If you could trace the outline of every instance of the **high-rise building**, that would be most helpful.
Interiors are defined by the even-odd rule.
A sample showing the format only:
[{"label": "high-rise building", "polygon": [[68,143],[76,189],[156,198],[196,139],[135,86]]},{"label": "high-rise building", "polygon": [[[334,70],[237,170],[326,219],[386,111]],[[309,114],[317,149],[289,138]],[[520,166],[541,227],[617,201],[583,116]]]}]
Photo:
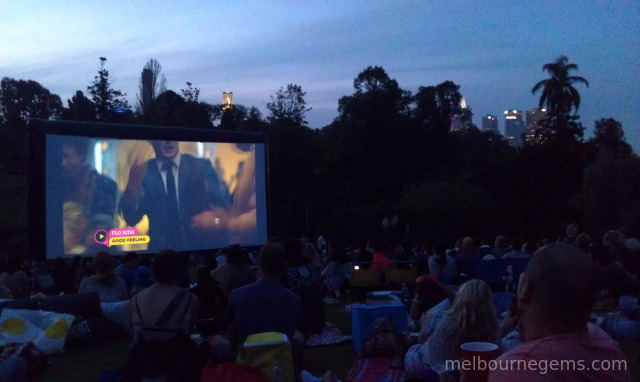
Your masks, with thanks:
[{"label": "high-rise building", "polygon": [[466,107],[466,102],[463,96],[460,102],[460,109],[461,107],[460,113],[455,114],[452,118],[450,129],[452,131],[456,131],[461,130],[465,128],[472,123],[472,115],[471,110]]},{"label": "high-rise building", "polygon": [[526,117],[525,140],[528,144],[540,143],[543,137],[541,135],[538,131],[540,127],[540,121],[544,120],[547,116],[546,109],[536,108],[526,111]]},{"label": "high-rise building", "polygon": [[512,146],[518,147],[522,146],[522,134],[524,131],[524,122],[522,118],[522,111],[514,109],[504,111],[505,117],[505,131],[504,135]]},{"label": "high-rise building", "polygon": [[488,114],[482,118],[482,131],[485,132],[492,132],[497,134],[499,133],[498,126],[498,120],[496,116],[489,114]]},{"label": "high-rise building", "polygon": [[229,108],[233,105],[233,92],[223,92],[222,95],[222,109],[225,110]]}]

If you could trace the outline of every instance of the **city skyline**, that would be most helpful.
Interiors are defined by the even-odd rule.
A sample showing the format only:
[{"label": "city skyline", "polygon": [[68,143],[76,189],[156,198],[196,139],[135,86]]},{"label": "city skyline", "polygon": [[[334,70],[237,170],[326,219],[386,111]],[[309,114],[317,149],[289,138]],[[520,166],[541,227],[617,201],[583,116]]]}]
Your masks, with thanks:
[{"label": "city skyline", "polygon": [[555,2],[547,1],[529,5],[495,1],[479,3],[370,2],[358,1],[328,5],[281,2],[274,4],[232,4],[222,7],[207,3],[195,5],[163,0],[151,7],[143,1],[115,3],[59,1],[54,6],[28,1],[0,3],[0,76],[35,80],[66,101],[78,90],[85,91],[97,73],[101,55],[108,59],[106,66],[114,80],[113,87],[125,92],[130,103],[134,106],[141,70],[148,59],[156,58],[163,67],[168,89],[179,91],[188,82],[201,89],[200,99],[210,103],[219,103],[222,90],[233,92],[233,103],[256,107],[264,113],[271,96],[291,82],[300,85],[307,95],[309,125],[314,128],[324,127],[336,117],[339,98],[353,93],[353,79],[368,66],[380,66],[405,89],[415,94],[420,86],[431,86],[449,80],[459,84],[477,126],[485,114],[499,115],[510,109],[528,110],[538,106],[539,94],[531,94],[532,85],[548,77],[541,67],[564,54],[580,68],[574,73],[587,79],[591,87],[576,86],[583,99],[578,113],[586,129],[585,138],[591,137],[595,120],[611,117],[621,122],[628,142],[640,153],[640,116],[636,109],[640,101],[638,62],[640,58],[640,3],[594,3],[587,6],[578,1]]}]

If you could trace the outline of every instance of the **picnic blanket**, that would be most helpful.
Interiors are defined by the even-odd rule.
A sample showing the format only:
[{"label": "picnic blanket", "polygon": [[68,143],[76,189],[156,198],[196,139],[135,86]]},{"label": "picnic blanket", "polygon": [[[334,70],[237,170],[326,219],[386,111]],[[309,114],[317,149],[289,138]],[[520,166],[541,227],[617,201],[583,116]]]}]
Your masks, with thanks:
[{"label": "picnic blanket", "polygon": [[53,312],[30,310],[10,309],[4,309],[0,315],[0,346],[5,346],[11,343],[20,343],[33,342],[36,347],[45,354],[49,354],[62,353],[71,324],[74,320],[74,316],[67,314],[61,314]]},{"label": "picnic blanket", "polygon": [[382,381],[389,382],[403,382],[405,378],[404,368],[402,366],[402,360],[398,357],[381,357],[379,358],[368,358],[356,359],[351,369],[345,378],[345,382],[378,382]]},{"label": "picnic blanket", "polygon": [[311,335],[306,342],[306,346],[311,347],[332,345],[352,340],[352,336],[342,335],[341,331],[334,325],[329,323],[325,323],[325,327],[323,329],[320,333]]}]

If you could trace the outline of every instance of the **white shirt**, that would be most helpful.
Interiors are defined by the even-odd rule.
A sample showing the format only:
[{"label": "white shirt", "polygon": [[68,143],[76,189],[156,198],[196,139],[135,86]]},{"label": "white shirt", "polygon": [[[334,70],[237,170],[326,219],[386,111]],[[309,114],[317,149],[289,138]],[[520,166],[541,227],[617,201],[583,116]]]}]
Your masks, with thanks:
[{"label": "white shirt", "polygon": [[[178,185],[179,183],[178,178],[181,155],[179,152],[171,161],[175,164],[172,168],[174,178],[176,182],[175,186],[176,192],[176,196],[178,203],[179,207],[179,190]],[[163,170],[163,168],[165,161],[156,159],[156,163],[159,171],[162,177],[165,188],[165,192],[167,192],[167,172]]]}]

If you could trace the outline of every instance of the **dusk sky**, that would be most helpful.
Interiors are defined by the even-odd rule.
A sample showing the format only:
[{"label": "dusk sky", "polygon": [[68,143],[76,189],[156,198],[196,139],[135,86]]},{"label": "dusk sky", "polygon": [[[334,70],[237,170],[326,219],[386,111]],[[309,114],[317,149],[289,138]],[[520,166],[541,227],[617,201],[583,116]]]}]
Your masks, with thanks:
[{"label": "dusk sky", "polygon": [[482,116],[490,113],[500,117],[500,131],[504,129],[503,110],[515,108],[525,110],[536,106],[540,95],[531,95],[532,85],[548,76],[541,71],[543,65],[564,54],[580,68],[573,74],[587,78],[591,87],[576,85],[583,98],[579,114],[590,138],[595,119],[611,117],[622,123],[628,141],[640,154],[640,1],[540,1],[536,2],[440,1],[367,1],[313,2],[291,1],[256,2],[172,1],[0,1],[0,76],[36,80],[66,101],[77,90],[85,91],[98,71],[99,57],[104,56],[115,88],[126,92],[131,105],[135,105],[141,69],[150,57],[161,62],[168,88],[178,92],[188,80],[201,89],[200,100],[220,104],[222,90],[233,90],[235,103],[259,107],[265,114],[266,104],[279,88],[290,83],[299,84],[307,94],[309,126],[320,129],[336,117],[339,97],[353,93],[353,79],[368,66],[381,66],[405,89],[415,93],[419,86],[435,85],[450,79],[461,86],[461,92],[474,113],[473,122],[480,127]]}]

